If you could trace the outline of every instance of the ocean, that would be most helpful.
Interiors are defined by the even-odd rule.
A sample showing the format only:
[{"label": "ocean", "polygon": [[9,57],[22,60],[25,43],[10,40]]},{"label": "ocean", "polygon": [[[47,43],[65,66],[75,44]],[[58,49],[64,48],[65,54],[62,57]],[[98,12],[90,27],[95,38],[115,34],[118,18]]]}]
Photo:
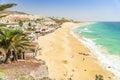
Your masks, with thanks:
[{"label": "ocean", "polygon": [[74,33],[76,38],[77,37],[80,42],[81,42],[87,47],[91,50],[91,55],[96,56],[98,58],[99,62],[99,64],[105,68],[106,69],[112,72],[115,76],[115,80],[120,80],[120,22],[98,22],[100,23],[95,22],[97,23],[86,25],[84,25],[73,29],[73,35]]}]

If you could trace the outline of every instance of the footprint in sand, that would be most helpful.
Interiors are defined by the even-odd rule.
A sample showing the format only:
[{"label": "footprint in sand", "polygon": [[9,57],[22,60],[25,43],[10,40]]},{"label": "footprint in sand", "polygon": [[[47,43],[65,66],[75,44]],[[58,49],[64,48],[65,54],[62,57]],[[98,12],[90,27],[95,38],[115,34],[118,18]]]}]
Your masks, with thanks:
[{"label": "footprint in sand", "polygon": [[87,71],[85,68],[84,71]]},{"label": "footprint in sand", "polygon": [[73,70],[72,68],[72,72],[75,72],[74,68]]},{"label": "footprint in sand", "polygon": [[68,80],[72,80],[72,78],[68,78]]},{"label": "footprint in sand", "polygon": [[66,60],[61,61],[65,64],[68,64],[68,61]]}]

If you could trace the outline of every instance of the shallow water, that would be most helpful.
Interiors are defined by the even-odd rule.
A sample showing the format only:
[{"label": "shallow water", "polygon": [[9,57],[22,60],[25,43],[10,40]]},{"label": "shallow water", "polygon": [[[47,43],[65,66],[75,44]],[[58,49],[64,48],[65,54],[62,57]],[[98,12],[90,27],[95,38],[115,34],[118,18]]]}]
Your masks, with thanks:
[{"label": "shallow water", "polygon": [[[115,76],[116,74],[115,80],[120,80],[120,22],[105,22],[101,23],[97,23],[89,25],[85,25],[74,29],[74,33],[78,35],[76,36],[82,36],[84,37],[78,39],[88,47],[91,49],[92,53],[94,53],[94,57],[95,55],[99,60],[102,66],[103,66],[108,70],[110,70]],[[112,68],[107,68],[110,66]]]}]

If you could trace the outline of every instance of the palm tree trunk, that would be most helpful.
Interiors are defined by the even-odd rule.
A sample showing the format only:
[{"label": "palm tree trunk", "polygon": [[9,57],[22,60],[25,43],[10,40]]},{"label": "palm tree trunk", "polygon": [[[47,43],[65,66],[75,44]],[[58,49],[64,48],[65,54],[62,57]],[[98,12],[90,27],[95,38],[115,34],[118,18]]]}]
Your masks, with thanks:
[{"label": "palm tree trunk", "polygon": [[21,51],[21,55],[20,56],[22,60],[23,58],[23,53]]},{"label": "palm tree trunk", "polygon": [[26,59],[25,52],[23,52],[23,59],[25,60]]},{"label": "palm tree trunk", "polygon": [[17,57],[18,55],[18,59],[23,59],[23,55],[22,50],[19,50],[18,53]]},{"label": "palm tree trunk", "polygon": [[14,51],[12,51],[13,58],[12,61],[17,61],[18,58],[16,52]]},{"label": "palm tree trunk", "polygon": [[10,57],[11,53],[9,49],[7,53],[6,52],[6,57],[5,62],[6,64],[10,64],[11,62],[11,61]]}]

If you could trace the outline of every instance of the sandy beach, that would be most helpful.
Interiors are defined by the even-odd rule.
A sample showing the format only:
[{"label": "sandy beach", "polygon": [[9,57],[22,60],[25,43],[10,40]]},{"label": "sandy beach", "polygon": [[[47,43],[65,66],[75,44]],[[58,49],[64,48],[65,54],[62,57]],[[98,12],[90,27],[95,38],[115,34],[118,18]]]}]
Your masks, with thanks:
[{"label": "sandy beach", "polygon": [[[95,75],[103,75],[104,79],[105,80],[113,80],[112,78],[112,74],[101,67],[98,63],[99,63],[97,59],[94,57],[90,56],[90,50],[86,47],[70,34],[70,30],[75,27],[85,24],[87,23],[75,23],[67,22],[62,25],[62,28],[57,29],[55,32],[48,34],[44,36],[40,36],[38,40],[39,40],[39,45],[42,49],[39,54],[39,51],[36,57],[37,59],[41,59],[45,61],[47,66],[48,66],[49,76],[51,78],[57,80],[95,80]],[[85,55],[82,54],[85,53]]]}]

